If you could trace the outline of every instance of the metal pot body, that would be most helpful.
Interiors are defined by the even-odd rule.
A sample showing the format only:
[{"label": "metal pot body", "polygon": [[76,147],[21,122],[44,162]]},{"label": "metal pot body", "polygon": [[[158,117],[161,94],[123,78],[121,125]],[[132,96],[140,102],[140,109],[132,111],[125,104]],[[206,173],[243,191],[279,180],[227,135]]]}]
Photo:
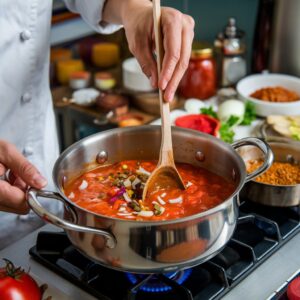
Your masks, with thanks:
[{"label": "metal pot body", "polygon": [[[299,206],[300,204],[300,184],[294,185],[274,185],[257,182],[252,180],[246,183],[240,193],[241,197],[245,199],[265,205],[280,207]],[[288,142],[283,139],[275,139],[268,141],[273,153],[274,153],[275,161],[281,162],[300,163],[300,142]],[[255,147],[246,147],[240,150],[240,154],[246,162],[247,161],[260,158],[261,154]]]},{"label": "metal pot body", "polygon": [[[63,194],[64,184],[82,172],[100,165],[130,159],[155,159],[159,156],[160,138],[160,127],[154,126],[145,126],[133,128],[116,129],[96,134],[78,142],[67,149],[56,162],[53,172],[53,177],[59,193],[30,190],[28,194],[28,200],[30,205],[36,213],[47,221],[65,229],[69,238],[78,250],[99,263],[108,267],[124,271],[143,273],[160,273],[189,267],[204,262],[219,252],[231,237],[235,228],[238,214],[237,194],[243,186],[244,182],[258,175],[270,166],[272,159],[272,154],[266,144],[258,139],[252,138],[239,141],[231,146],[211,136],[194,131],[180,128],[173,128],[172,133],[175,161],[188,163],[203,167],[216,173],[235,183],[236,188],[232,196],[219,205],[202,213],[183,218],[158,222],[140,221],[131,221],[104,216],[90,212],[76,205]],[[249,144],[255,145],[264,151],[266,158],[265,164],[256,172],[247,176],[244,162],[234,149]],[[37,196],[55,198],[64,202],[65,206],[64,220],[57,217],[46,211],[37,200]]]}]

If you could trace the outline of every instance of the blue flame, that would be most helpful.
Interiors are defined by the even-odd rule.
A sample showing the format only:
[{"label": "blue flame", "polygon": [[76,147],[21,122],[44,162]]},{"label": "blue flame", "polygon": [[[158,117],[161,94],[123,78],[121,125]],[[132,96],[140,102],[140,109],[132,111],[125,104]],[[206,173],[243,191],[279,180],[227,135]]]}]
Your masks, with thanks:
[{"label": "blue flame", "polygon": [[[160,281],[161,280],[154,275],[153,276],[147,283],[140,287],[140,291],[141,290],[145,292],[155,293],[166,292],[170,291],[173,288]],[[173,272],[165,273],[164,275],[171,279],[175,280],[178,284],[182,284],[188,279],[192,272],[192,269],[186,269],[188,270],[184,270],[177,272]],[[130,282],[134,285],[138,283],[147,277],[147,275],[143,274],[142,274],[125,273]]]}]

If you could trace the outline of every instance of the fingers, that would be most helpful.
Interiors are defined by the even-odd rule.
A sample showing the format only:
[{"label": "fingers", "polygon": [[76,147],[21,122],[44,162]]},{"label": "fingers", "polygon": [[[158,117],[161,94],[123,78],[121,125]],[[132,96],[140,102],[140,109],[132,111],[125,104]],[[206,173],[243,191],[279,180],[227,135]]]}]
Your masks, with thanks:
[{"label": "fingers", "polygon": [[190,16],[181,14],[180,12],[168,9],[162,16],[162,20],[164,44],[165,55],[163,61],[162,70],[159,79],[158,86],[164,91],[164,100],[170,102],[173,98],[180,81],[185,72],[189,62],[191,52],[191,48],[194,35],[194,21]]},{"label": "fingers", "polygon": [[21,214],[25,214],[29,212],[29,207],[25,198],[25,194],[23,191],[16,187],[9,184],[8,182],[0,180],[0,210],[4,210],[4,211],[17,213]]},{"label": "fingers", "polygon": [[140,45],[136,50],[132,50],[133,55],[134,54],[140,65],[144,74],[150,79],[151,84],[153,88],[156,88],[158,83],[158,78],[156,62],[153,56],[152,49],[153,45],[152,47],[151,41],[149,41],[143,45]]},{"label": "fingers", "polygon": [[171,79],[170,79],[164,92],[164,99],[167,101],[172,101],[177,88],[188,66],[191,53],[192,43],[193,39],[193,35],[190,30],[189,26],[187,25],[188,26],[183,26],[182,31],[182,39],[181,47],[180,58],[172,75]]},{"label": "fingers", "polygon": [[162,68],[159,80],[158,85],[164,91],[168,83],[171,78],[173,73],[180,58],[181,48],[182,14],[176,10],[170,9],[168,13],[162,14],[162,20],[161,18],[162,26],[163,40],[164,52],[165,50],[162,66]]},{"label": "fingers", "polygon": [[26,191],[27,187],[28,187],[26,183],[19,177],[15,175],[12,171],[10,171],[8,177],[8,182],[12,185],[19,188],[20,189],[24,191]]},{"label": "fingers", "polygon": [[1,163],[0,164],[0,176],[3,176],[4,175],[6,171],[6,167]]},{"label": "fingers", "polygon": [[16,176],[21,178],[25,183],[29,185],[39,189],[44,187],[47,183],[46,179],[42,176],[36,168],[12,145],[3,141],[0,141],[0,162],[13,172]]}]

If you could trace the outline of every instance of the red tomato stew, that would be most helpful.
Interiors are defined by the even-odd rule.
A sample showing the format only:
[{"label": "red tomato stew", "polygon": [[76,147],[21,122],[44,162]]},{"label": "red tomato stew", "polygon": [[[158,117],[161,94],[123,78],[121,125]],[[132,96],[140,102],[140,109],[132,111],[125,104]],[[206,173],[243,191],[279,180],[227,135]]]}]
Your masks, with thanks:
[{"label": "red tomato stew", "polygon": [[143,188],[149,176],[156,166],[157,162],[153,161],[146,161],[128,160],[94,169],[83,174],[65,186],[65,193],[68,198],[79,206],[95,213],[128,220],[151,220],[153,221],[175,219],[184,217],[202,212],[216,206],[225,200],[233,193],[235,188],[234,184],[219,176],[205,169],[193,166],[189,164],[181,163],[176,164],[178,170],[187,188],[183,191],[176,188],[168,188],[158,190],[148,195],[146,199],[142,201]]}]

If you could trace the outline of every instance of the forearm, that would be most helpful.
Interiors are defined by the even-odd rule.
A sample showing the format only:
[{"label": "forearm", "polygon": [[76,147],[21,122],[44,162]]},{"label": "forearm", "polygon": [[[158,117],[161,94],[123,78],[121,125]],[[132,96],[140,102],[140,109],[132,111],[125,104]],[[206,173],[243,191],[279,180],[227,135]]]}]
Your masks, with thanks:
[{"label": "forearm", "polygon": [[119,24],[123,24],[125,23],[127,18],[129,17],[130,13],[134,11],[137,12],[137,10],[142,9],[146,7],[152,7],[152,4],[150,0],[106,0],[106,2],[103,13],[102,17],[103,21],[107,22],[108,23]]}]

